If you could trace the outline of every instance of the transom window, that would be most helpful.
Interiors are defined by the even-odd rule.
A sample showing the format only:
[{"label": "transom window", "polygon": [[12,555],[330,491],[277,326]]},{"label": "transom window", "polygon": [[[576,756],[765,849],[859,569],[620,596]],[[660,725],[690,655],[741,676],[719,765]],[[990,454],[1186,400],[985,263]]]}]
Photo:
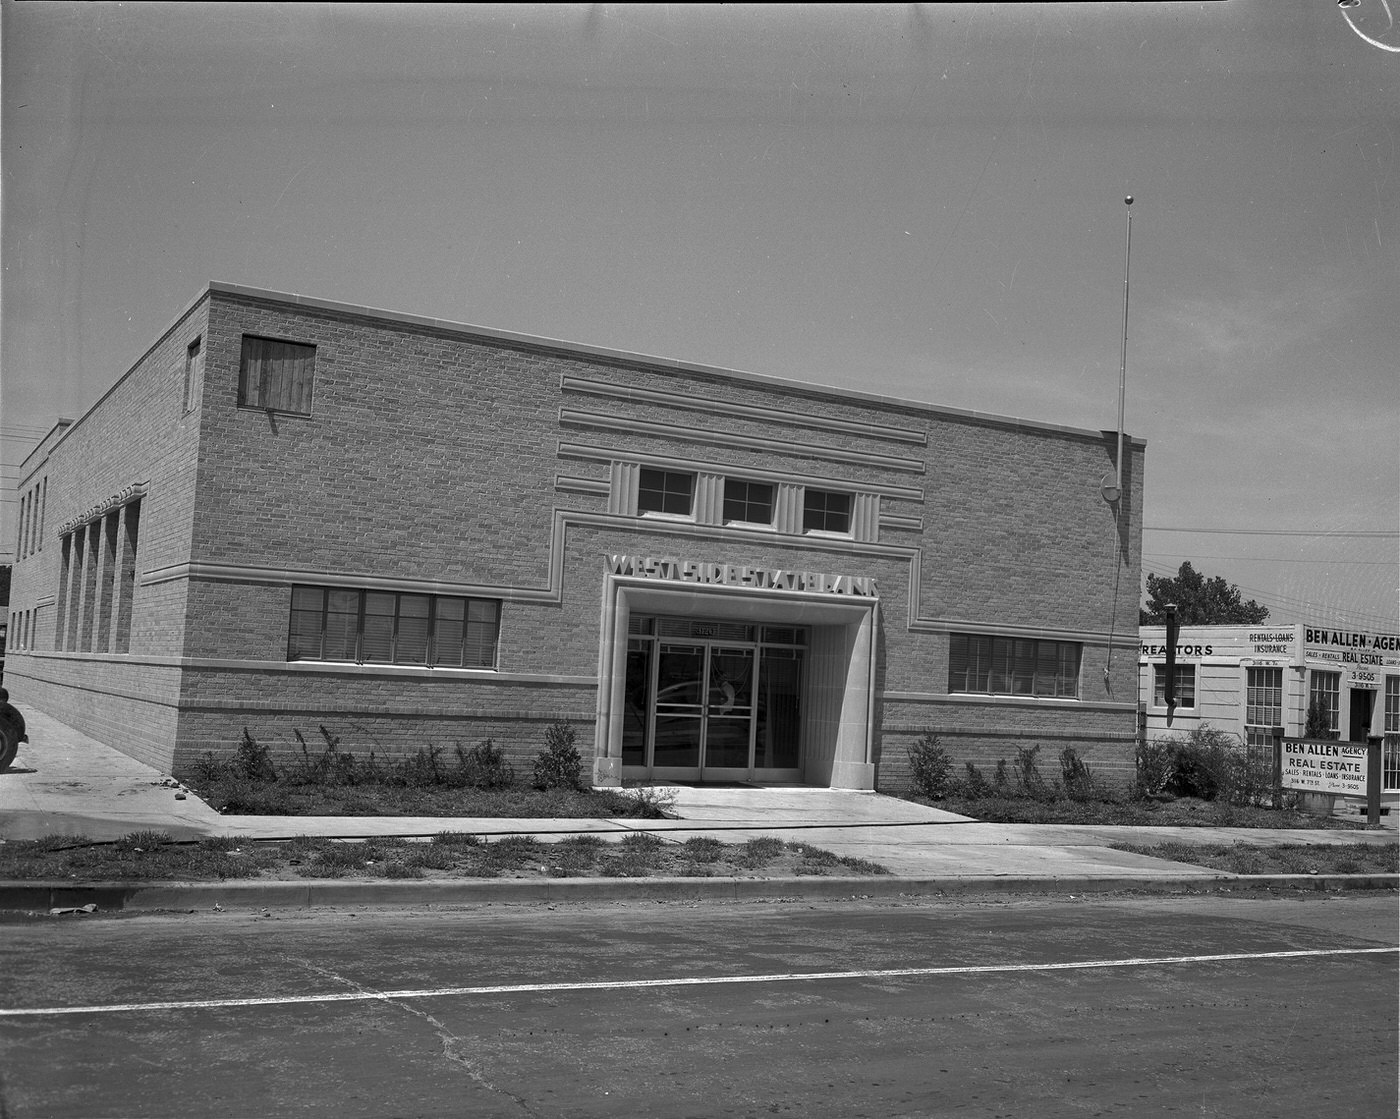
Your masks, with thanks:
[{"label": "transom window", "polygon": [[287,659],[478,668],[495,668],[499,635],[500,604],[498,600],[339,588],[299,586],[293,588]]},{"label": "transom window", "polygon": [[1034,696],[1056,698],[1078,698],[1081,646],[1077,643],[1048,640],[953,634],[950,638],[949,691],[997,695]]},{"label": "transom window", "polygon": [[311,345],[244,335],[242,345],[238,403],[243,406],[293,414],[309,415],[311,411],[315,358],[315,347]]},{"label": "transom window", "polygon": [[639,476],[638,503],[638,513],[652,513],[681,516],[689,516],[692,512],[694,485],[694,474],[665,471],[652,468],[641,468]]},{"label": "transom window", "polygon": [[774,488],[771,484],[747,481],[739,479],[725,479],[723,514],[723,521],[768,525],[773,523]]},{"label": "transom window", "polygon": [[803,532],[823,532],[849,534],[851,526],[851,495],[847,493],[809,489],[805,490]]},{"label": "transom window", "polygon": [[[1195,708],[1196,665],[1176,665],[1174,669],[1175,687],[1175,703],[1178,708]],[[1154,693],[1153,706],[1158,707],[1166,707],[1165,688],[1166,676],[1165,665],[1155,665],[1154,670]]]}]

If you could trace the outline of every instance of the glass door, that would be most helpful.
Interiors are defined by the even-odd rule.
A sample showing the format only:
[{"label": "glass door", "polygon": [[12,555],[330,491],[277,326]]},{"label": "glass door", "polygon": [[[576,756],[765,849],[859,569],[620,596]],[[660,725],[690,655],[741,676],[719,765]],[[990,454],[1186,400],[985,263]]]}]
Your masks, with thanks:
[{"label": "glass door", "polygon": [[708,685],[701,777],[706,780],[747,780],[752,766],[752,748],[755,651],[752,647],[745,648],[710,645],[708,649],[707,675]]},{"label": "glass door", "polygon": [[661,643],[658,649],[651,764],[654,770],[680,771],[666,773],[661,776],[699,776],[707,696],[705,663],[707,650],[704,644]]}]

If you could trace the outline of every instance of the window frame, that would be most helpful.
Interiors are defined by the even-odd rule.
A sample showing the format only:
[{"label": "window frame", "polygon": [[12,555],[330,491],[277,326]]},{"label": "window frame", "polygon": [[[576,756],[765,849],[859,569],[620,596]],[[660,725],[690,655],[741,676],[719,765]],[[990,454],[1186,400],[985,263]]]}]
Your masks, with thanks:
[{"label": "window frame", "polygon": [[[1195,664],[1179,664],[1174,667],[1174,673],[1176,680],[1176,710],[1194,710],[1196,706],[1196,691],[1197,677]],[[1153,665],[1153,708],[1166,708],[1165,692],[1166,665]]]},{"label": "window frame", "polygon": [[[697,475],[693,472],[669,470],[659,467],[641,466],[637,476],[637,516],[682,520],[694,520]],[[680,490],[671,488],[671,483],[678,479],[685,479],[685,512],[665,508],[668,500],[680,494]],[[644,503],[644,495],[659,495],[661,507],[653,509]],[[660,485],[646,485],[648,474],[659,478]]]},{"label": "window frame", "polygon": [[[317,346],[313,343],[264,335],[245,333],[241,337],[237,403],[239,408],[281,415],[308,417],[312,415],[316,374]],[[287,386],[280,386],[278,398],[270,403],[264,398],[266,391],[262,376],[258,380],[256,401],[250,389],[250,346],[256,343],[308,351],[302,357],[308,364],[304,379],[304,407],[297,406],[301,397],[295,392],[296,384],[295,374]],[[262,360],[273,361],[273,356],[269,355]]]},{"label": "window frame", "polygon": [[[763,482],[741,477],[731,477],[725,476],[721,508],[721,521],[727,525],[772,528],[775,522],[777,486],[770,482]],[[742,506],[744,514],[752,511],[755,506],[766,507],[767,518],[756,519],[749,516],[730,516],[731,505]],[[766,490],[766,500],[755,501],[752,496],[754,489]],[[744,487],[744,496],[731,496],[731,487]]]},{"label": "window frame", "polygon": [[[183,414],[187,415],[194,410],[197,390],[203,378],[204,358],[203,335],[196,337],[187,347],[184,374]],[[240,381],[242,377],[242,370],[240,366]]]},{"label": "window frame", "polygon": [[[848,491],[824,489],[810,486],[804,487],[803,498],[802,531],[807,534],[837,537],[851,537],[855,505],[854,494]],[[824,523],[820,525],[813,525],[814,517],[820,517],[824,522],[834,515],[828,501],[838,497],[845,505],[844,511],[840,514],[844,522],[844,527],[839,529],[830,528]],[[820,509],[813,509],[813,498],[822,498],[823,504]]]},{"label": "window frame", "polygon": [[[496,671],[499,667],[501,614],[501,599],[401,591],[294,584],[289,604],[286,656],[288,662],[325,663]],[[460,604],[460,618],[449,617],[443,608]],[[443,644],[442,631],[458,630],[448,647]],[[405,604],[425,606],[425,613],[405,612]],[[376,625],[377,634],[366,623],[387,618],[388,626]],[[368,609],[373,605],[383,606],[391,598],[393,611]],[[327,655],[328,640],[335,642],[331,653],[351,655]],[[416,651],[412,657],[401,652],[407,646]]]},{"label": "window frame", "polygon": [[[1083,659],[1083,643],[1042,638],[1009,637],[1004,635],[951,633],[949,637],[948,694],[1039,700],[1080,700]],[[1029,671],[1029,689],[1024,685]],[[1070,671],[1067,658],[1073,662]]]}]

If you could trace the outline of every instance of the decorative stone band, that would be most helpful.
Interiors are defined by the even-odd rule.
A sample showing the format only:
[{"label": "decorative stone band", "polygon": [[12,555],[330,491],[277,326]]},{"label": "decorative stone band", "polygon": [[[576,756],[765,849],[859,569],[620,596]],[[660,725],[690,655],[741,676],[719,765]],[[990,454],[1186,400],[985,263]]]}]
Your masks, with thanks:
[{"label": "decorative stone band", "polygon": [[92,506],[77,516],[69,519],[61,524],[58,534],[63,537],[81,526],[92,522],[110,512],[143,496],[147,491],[149,481],[132,483],[117,493]]}]

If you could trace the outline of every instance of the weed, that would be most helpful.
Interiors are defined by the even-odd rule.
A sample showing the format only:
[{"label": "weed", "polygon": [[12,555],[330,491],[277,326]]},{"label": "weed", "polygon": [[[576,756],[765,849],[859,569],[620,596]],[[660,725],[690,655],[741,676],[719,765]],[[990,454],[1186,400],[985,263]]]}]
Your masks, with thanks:
[{"label": "weed", "polygon": [[688,858],[697,863],[712,863],[718,860],[724,847],[720,841],[711,837],[691,837],[684,842],[683,848]]},{"label": "weed", "polygon": [[432,844],[445,847],[476,847],[480,845],[481,841],[477,835],[473,833],[447,832],[439,832],[430,839]]},{"label": "weed", "polygon": [[1067,796],[1072,800],[1081,801],[1092,799],[1096,792],[1096,783],[1087,764],[1078,757],[1077,752],[1073,747],[1067,747],[1060,753],[1060,763],[1063,787]]}]

